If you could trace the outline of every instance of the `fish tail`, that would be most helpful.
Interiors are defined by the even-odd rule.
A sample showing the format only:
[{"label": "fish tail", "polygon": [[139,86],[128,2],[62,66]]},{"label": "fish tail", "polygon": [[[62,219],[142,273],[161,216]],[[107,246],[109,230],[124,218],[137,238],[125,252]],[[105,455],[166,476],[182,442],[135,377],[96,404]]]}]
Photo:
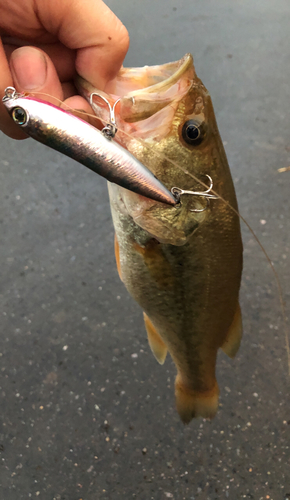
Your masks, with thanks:
[{"label": "fish tail", "polygon": [[218,408],[219,390],[217,382],[215,381],[213,388],[209,390],[200,392],[195,390],[189,389],[184,383],[179,373],[178,374],[175,383],[175,393],[177,410],[181,419],[184,424],[188,424],[193,418],[201,417],[211,419],[215,416]]}]

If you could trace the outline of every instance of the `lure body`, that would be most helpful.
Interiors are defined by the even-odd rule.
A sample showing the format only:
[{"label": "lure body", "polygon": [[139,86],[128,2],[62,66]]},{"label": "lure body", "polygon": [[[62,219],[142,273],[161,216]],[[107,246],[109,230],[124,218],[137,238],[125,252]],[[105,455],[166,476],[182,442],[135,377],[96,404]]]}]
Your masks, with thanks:
[{"label": "lure body", "polygon": [[93,126],[69,113],[43,101],[26,97],[17,96],[10,98],[4,98],[3,103],[14,120],[27,134],[36,140],[52,148],[77,161],[108,180],[130,190],[160,202],[172,205],[176,204],[175,198],[147,168],[125,149],[115,142],[111,140]]},{"label": "lure body", "polygon": [[[202,212],[191,211],[204,209],[204,200],[185,195],[180,207],[167,207],[109,184],[112,215],[116,233],[115,250],[118,269],[121,278],[131,295],[142,307],[150,346],[157,360],[163,365],[168,350],[178,368],[175,389],[177,409],[183,422],[187,423],[194,417],[212,418],[217,411],[219,391],[215,373],[217,352],[220,347],[232,358],[239,348],[242,332],[241,316],[238,300],[242,268],[242,246],[239,218],[222,199],[210,200],[208,209]],[[179,61],[161,66],[126,69],[122,69],[117,79],[114,94],[121,98],[116,119],[123,143],[131,152],[168,186],[176,186],[184,190],[199,190],[196,178],[206,182],[206,176],[210,176],[213,182],[213,189],[237,211],[237,203],[233,183],[221,139],[218,130],[210,97],[202,83],[196,76],[191,55],[187,55]],[[78,84],[85,96],[94,90],[87,82],[79,80]],[[131,131],[133,137],[121,136],[121,130]],[[100,116],[103,110],[95,104],[96,112]]]}]

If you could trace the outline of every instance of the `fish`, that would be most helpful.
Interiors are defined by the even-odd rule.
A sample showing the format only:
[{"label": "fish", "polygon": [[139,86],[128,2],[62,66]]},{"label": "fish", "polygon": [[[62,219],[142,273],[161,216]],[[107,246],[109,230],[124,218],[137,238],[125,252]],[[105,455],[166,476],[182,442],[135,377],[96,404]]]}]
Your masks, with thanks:
[{"label": "fish", "polygon": [[96,173],[110,181],[156,201],[174,206],[177,202],[173,194],[165,188],[159,180],[143,165],[123,147],[111,140],[112,128],[107,133],[102,132],[85,121],[58,107],[34,97],[18,94],[13,87],[8,87],[2,100],[5,107],[15,123],[25,131],[29,136],[77,161]]},{"label": "fish", "polygon": [[[108,183],[110,202],[115,234],[115,254],[119,276],[130,294],[142,308],[149,345],[157,361],[162,365],[169,351],[176,367],[175,396],[177,410],[183,423],[187,424],[196,416],[212,420],[218,409],[219,389],[216,377],[216,362],[218,350],[222,349],[231,359],[237,354],[242,336],[242,320],[239,302],[239,294],[242,271],[243,251],[236,195],[228,163],[218,128],[210,95],[196,74],[191,54],[187,54],[178,61],[160,65],[137,68],[122,68],[109,93],[102,93],[79,76],[76,83],[78,90],[88,100],[95,91],[112,103],[120,99],[116,107],[117,140],[156,176],[171,192],[182,193],[176,206],[168,206],[131,192],[114,184]],[[102,99],[95,98],[92,107],[99,118],[106,120],[107,110]]]}]

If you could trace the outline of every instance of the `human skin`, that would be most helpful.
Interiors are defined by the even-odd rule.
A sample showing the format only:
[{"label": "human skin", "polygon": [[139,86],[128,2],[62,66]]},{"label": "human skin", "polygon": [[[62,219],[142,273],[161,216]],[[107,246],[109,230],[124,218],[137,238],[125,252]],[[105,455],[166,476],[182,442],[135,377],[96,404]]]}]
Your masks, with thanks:
[{"label": "human skin", "polygon": [[[129,46],[129,36],[125,27],[109,8],[100,0],[0,0],[0,98],[4,95],[5,87],[14,86],[18,92],[31,92],[47,94],[44,100],[58,105],[63,102],[61,106],[90,112],[90,108],[86,101],[78,95],[73,84],[74,75],[77,73],[101,90],[107,89],[121,67]],[[1,102],[0,107],[0,129],[7,135],[15,139],[23,139],[27,137],[12,121]]]}]

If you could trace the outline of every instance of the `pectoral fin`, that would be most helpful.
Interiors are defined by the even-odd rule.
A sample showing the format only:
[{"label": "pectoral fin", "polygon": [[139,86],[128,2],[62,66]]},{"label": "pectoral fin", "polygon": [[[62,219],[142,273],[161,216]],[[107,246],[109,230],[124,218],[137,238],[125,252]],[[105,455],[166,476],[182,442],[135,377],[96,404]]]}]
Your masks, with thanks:
[{"label": "pectoral fin", "polygon": [[233,321],[229,329],[226,339],[221,348],[230,358],[234,358],[239,348],[242,336],[242,321],[241,312],[239,304],[237,304],[237,308],[234,317]]},{"label": "pectoral fin", "polygon": [[162,246],[158,241],[153,238],[146,243],[145,247],[140,246],[135,241],[134,246],[135,250],[143,257],[144,262],[151,277],[155,283],[158,288],[164,290],[164,289],[168,290],[173,289],[174,285],[174,277],[172,272],[172,268],[169,261],[167,259]]},{"label": "pectoral fin", "polygon": [[119,276],[122,282],[121,268],[120,261],[120,254],[119,245],[116,234],[115,233],[114,243],[115,255],[117,268]]},{"label": "pectoral fin", "polygon": [[144,312],[144,320],[148,338],[149,345],[154,356],[158,362],[162,365],[163,365],[167,354],[167,347],[156,330],[148,316]]}]

